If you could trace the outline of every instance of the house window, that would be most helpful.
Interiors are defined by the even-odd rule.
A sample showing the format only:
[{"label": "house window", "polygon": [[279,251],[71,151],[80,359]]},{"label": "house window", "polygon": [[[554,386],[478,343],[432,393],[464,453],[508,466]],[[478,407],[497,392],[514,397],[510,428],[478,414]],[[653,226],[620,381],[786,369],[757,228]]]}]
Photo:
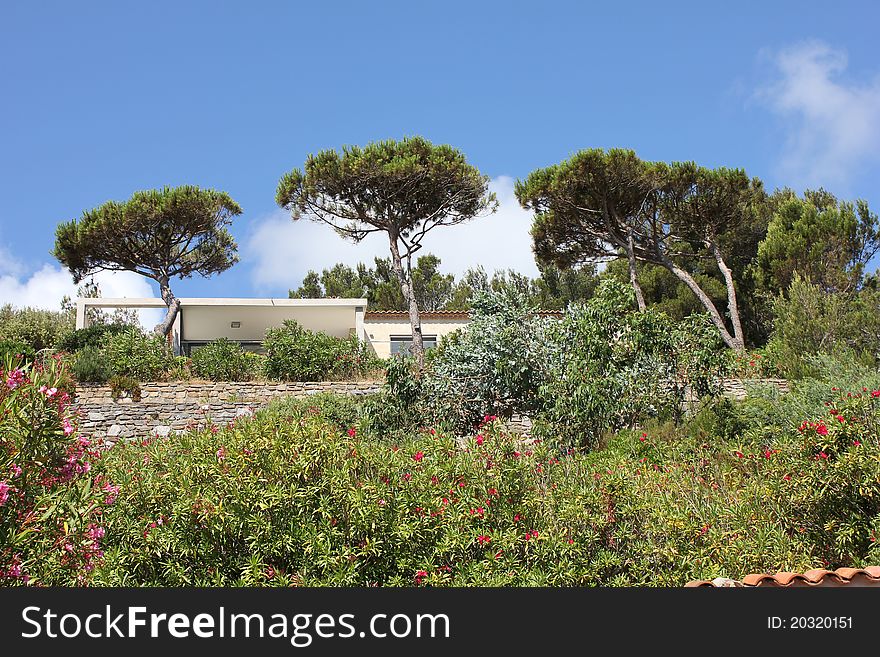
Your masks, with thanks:
[{"label": "house window", "polygon": [[[412,335],[398,336],[392,335],[390,338],[390,349],[391,355],[402,353],[409,353],[412,343]],[[435,348],[437,345],[437,335],[423,335],[423,344],[425,349]]]}]

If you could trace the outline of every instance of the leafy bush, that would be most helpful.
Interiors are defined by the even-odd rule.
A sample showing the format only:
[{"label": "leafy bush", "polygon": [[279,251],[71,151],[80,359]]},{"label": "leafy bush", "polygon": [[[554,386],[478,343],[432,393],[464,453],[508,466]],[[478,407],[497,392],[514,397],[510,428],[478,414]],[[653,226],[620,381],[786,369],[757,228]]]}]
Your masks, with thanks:
[{"label": "leafy bush", "polygon": [[10,359],[14,359],[19,365],[33,362],[36,357],[35,351],[27,344],[18,340],[0,340],[0,364]]},{"label": "leafy bush", "polygon": [[836,293],[828,292],[796,276],[785,297],[781,295],[773,301],[774,329],[768,349],[775,354],[785,375],[790,378],[800,378],[815,375],[804,358],[820,353],[857,358],[867,365],[876,365],[880,360],[880,291],[867,288],[858,293]]},{"label": "leafy bush", "polygon": [[105,383],[111,377],[111,370],[109,362],[102,350],[95,346],[87,346],[76,352],[72,368],[73,374],[77,381],[84,382]]},{"label": "leafy bush", "polygon": [[[866,565],[880,560],[878,490],[880,390],[843,398],[827,389],[824,410],[828,444],[819,441],[822,431],[781,425],[768,432],[752,432],[747,417],[725,435],[709,440],[698,431],[666,424],[616,433],[604,449],[587,453],[558,449],[538,440],[527,445],[490,419],[463,447],[455,436],[436,429],[421,429],[396,442],[345,426],[355,417],[330,423],[321,407],[281,403],[231,427],[114,446],[100,465],[122,488],[118,504],[106,513],[107,554],[93,583],[112,585],[293,585],[393,586],[620,585],[679,586],[690,580],[768,571]],[[726,401],[728,414],[736,415],[738,404]]]},{"label": "leafy bush", "polygon": [[117,335],[128,330],[132,330],[134,327],[123,324],[95,324],[85,328],[75,330],[65,335],[59,342],[57,346],[59,350],[70,352],[76,352],[87,347],[101,347],[107,340],[107,336]]},{"label": "leafy bush", "polygon": [[9,305],[5,305],[0,310],[0,340],[7,340],[20,342],[26,344],[35,352],[45,349],[55,348],[65,335],[73,330],[74,319],[70,313],[31,308],[14,309]]},{"label": "leafy bush", "polygon": [[313,332],[305,329],[293,320],[285,320],[283,326],[268,329],[264,343],[266,354],[266,373],[271,378],[295,381],[313,381],[354,378],[365,375],[378,368],[379,363],[370,354],[368,346],[353,336],[344,339],[334,337],[321,332]]},{"label": "leafy bush", "polygon": [[193,373],[200,377],[217,381],[244,381],[252,379],[259,372],[254,370],[255,362],[242,347],[239,343],[231,341],[225,338],[221,338],[207,344],[193,352],[191,360],[191,365]]},{"label": "leafy bush", "polygon": [[165,339],[161,336],[154,334],[147,335],[137,328],[130,328],[117,334],[109,335],[106,340],[104,351],[113,374],[129,377],[143,381],[156,380],[172,365],[173,359],[169,346]]},{"label": "leafy bush", "polygon": [[111,390],[111,396],[116,401],[124,395],[128,395],[133,401],[137,402],[141,400],[141,388],[139,382],[134,378],[122,375],[114,375],[109,379],[108,384]]},{"label": "leafy bush", "polygon": [[540,406],[539,389],[545,375],[544,370],[548,354],[545,336],[549,319],[539,316],[527,304],[524,297],[510,290],[505,293],[488,292],[477,295],[473,302],[470,324],[444,338],[430,359],[422,384],[422,395],[428,416],[460,431],[471,430],[487,414],[508,418],[513,414],[533,412]]},{"label": "leafy bush", "polygon": [[91,461],[97,457],[88,439],[76,435],[76,419],[69,406],[68,378],[59,359],[49,359],[44,363],[20,368],[0,363],[0,510],[0,585],[81,585],[87,583],[102,557],[102,513],[113,501],[118,490],[105,477],[90,475]]},{"label": "leafy bush", "polygon": [[561,321],[554,324],[548,332],[551,354],[546,366],[547,378],[540,391],[544,404],[536,418],[535,429],[537,435],[562,443],[596,447],[602,434],[633,426],[654,416],[679,417],[688,389],[699,397],[717,392],[717,379],[723,368],[723,354],[717,333],[704,316],[691,316],[675,324],[666,315],[650,310],[635,313],[632,288],[612,279],[602,282],[596,294],[587,305],[570,307]]},{"label": "leafy bush", "polygon": [[341,431],[347,431],[360,425],[364,418],[364,399],[353,396],[324,392],[302,398],[290,397],[274,400],[270,406],[273,411],[283,416],[297,417],[304,416],[320,416]]}]

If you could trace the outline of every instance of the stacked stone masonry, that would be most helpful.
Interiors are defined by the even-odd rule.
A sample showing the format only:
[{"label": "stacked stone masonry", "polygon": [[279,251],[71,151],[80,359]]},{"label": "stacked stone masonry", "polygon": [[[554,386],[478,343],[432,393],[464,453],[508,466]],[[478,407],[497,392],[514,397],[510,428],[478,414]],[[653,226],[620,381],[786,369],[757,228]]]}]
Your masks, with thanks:
[{"label": "stacked stone masonry", "polygon": [[[104,385],[80,384],[77,388],[75,408],[80,416],[79,429],[82,434],[112,442],[122,438],[131,438],[178,433],[192,427],[203,427],[212,423],[221,426],[243,416],[249,416],[258,408],[277,398],[290,396],[301,398],[324,392],[348,395],[365,395],[378,392],[382,386],[380,381],[356,382],[293,382],[289,383],[223,382],[162,382],[141,384],[141,400],[136,402],[126,396],[114,401],[110,388]],[[780,379],[724,380],[724,394],[740,400],[747,395],[749,387],[754,385],[771,386],[785,393],[788,389],[787,381]],[[509,421],[510,429],[527,434],[532,422],[526,417],[516,416]]]},{"label": "stacked stone masonry", "polygon": [[352,395],[364,395],[378,392],[382,382],[364,381],[360,382],[297,382],[285,383],[225,382],[162,382],[141,384],[141,399],[137,402],[126,396],[114,401],[110,388],[104,385],[78,384],[74,407],[79,412],[79,433],[112,442],[121,439],[178,433],[192,427],[203,427],[213,423],[222,426],[242,416],[249,416],[258,408],[279,397],[305,397],[324,392]]}]

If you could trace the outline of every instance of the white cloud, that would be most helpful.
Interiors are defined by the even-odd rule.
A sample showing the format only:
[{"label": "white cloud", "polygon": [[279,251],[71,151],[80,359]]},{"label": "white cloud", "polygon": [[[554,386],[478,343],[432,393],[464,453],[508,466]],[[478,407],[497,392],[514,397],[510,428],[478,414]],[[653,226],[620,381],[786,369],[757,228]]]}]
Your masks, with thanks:
[{"label": "white cloud", "polygon": [[[320,271],[340,262],[353,266],[359,262],[372,263],[374,257],[388,257],[389,249],[384,233],[371,234],[359,244],[353,244],[341,238],[325,225],[307,220],[293,222],[287,213],[278,211],[258,221],[244,248],[244,260],[253,263],[252,281],[259,294],[286,295],[287,289],[298,287],[308,270]],[[459,276],[469,268],[481,265],[490,274],[497,269],[513,269],[532,276],[538,274],[531,248],[530,226],[531,214],[520,207],[513,193],[514,180],[505,175],[490,180],[490,188],[498,197],[499,207],[496,213],[456,226],[436,229],[425,236],[421,253],[432,253],[441,258],[441,270]]]},{"label": "white cloud", "polygon": [[[74,284],[69,272],[59,267],[47,263],[28,275],[20,262],[0,257],[0,305],[10,304],[18,308],[29,307],[56,310],[60,310],[61,299],[66,295],[72,298],[76,297],[78,285]],[[102,297],[151,297],[155,296],[149,283],[143,277],[131,272],[100,272],[93,277],[99,286]],[[160,321],[163,312],[150,309],[139,312],[140,321],[146,328],[150,328]]]},{"label": "white cloud", "polygon": [[848,63],[846,51],[833,48],[821,41],[809,41],[775,53],[770,57],[779,74],[778,80],[758,91],[757,97],[785,119],[786,144],[780,165],[782,175],[793,183],[808,186],[823,186],[846,185],[854,172],[869,159],[876,159],[880,141],[880,76],[866,83],[860,83],[844,78]]}]

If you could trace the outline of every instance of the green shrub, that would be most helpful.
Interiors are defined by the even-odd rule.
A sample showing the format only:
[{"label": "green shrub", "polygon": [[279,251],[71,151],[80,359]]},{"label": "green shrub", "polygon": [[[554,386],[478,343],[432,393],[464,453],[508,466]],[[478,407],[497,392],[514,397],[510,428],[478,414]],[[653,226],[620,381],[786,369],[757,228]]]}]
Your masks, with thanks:
[{"label": "green shrub", "polygon": [[535,433],[551,441],[595,447],[603,434],[638,425],[653,417],[679,418],[689,389],[698,397],[718,393],[718,380],[724,371],[724,355],[717,332],[705,316],[691,316],[677,323],[650,309],[636,313],[631,287],[609,278],[600,284],[596,294],[586,305],[569,307],[562,320],[552,325],[548,332],[548,342],[551,346],[550,356],[545,366],[547,374],[540,391],[543,405],[535,419]]},{"label": "green shrub", "polygon": [[774,327],[768,350],[774,353],[785,376],[789,378],[801,378],[816,375],[805,358],[821,353],[857,359],[865,365],[874,366],[880,361],[880,291],[868,288],[856,293],[828,292],[796,276],[785,297],[781,295],[773,301]]},{"label": "green shrub", "polygon": [[112,585],[500,586],[683,585],[686,581],[767,571],[867,565],[880,559],[877,534],[880,529],[880,484],[878,480],[880,391],[851,397],[827,390],[823,408],[828,434],[813,429],[822,417],[803,418],[813,425],[777,426],[770,436],[731,428],[727,437],[711,440],[698,432],[676,431],[671,423],[614,434],[603,449],[587,453],[558,449],[540,441],[526,444],[490,419],[465,444],[439,429],[421,429],[393,442],[347,424],[327,420],[339,400],[278,404],[231,428],[207,429],[137,445],[118,443],[99,464],[122,487],[118,504],[106,513],[107,555],[93,583]]},{"label": "green shrub", "polygon": [[131,326],[123,324],[96,324],[86,328],[75,330],[65,335],[59,342],[57,346],[59,350],[70,352],[76,352],[86,347],[101,347],[107,340],[108,336],[115,335],[136,328]]},{"label": "green shrub", "polygon": [[259,373],[253,369],[258,362],[249,356],[239,343],[231,341],[226,338],[222,338],[209,343],[194,351],[191,358],[192,371],[196,376],[217,381],[245,381],[253,378]]},{"label": "green shrub", "polygon": [[302,398],[291,397],[283,398],[273,401],[270,406],[270,412],[274,412],[283,416],[298,417],[310,415],[322,417],[341,431],[347,431],[362,424],[364,417],[364,405],[367,400],[350,395],[342,395],[325,392]]},{"label": "green shrub", "polygon": [[524,297],[513,291],[503,293],[491,292],[479,294],[474,300],[471,311],[471,320],[467,326],[445,337],[431,356],[421,382],[421,394],[429,417],[464,433],[476,426],[485,415],[494,415],[507,418],[516,413],[531,413],[540,407],[539,389],[544,380],[548,349],[545,337],[550,319],[540,317],[527,304]]},{"label": "green shrub", "polygon": [[111,370],[110,365],[105,355],[102,350],[95,346],[87,346],[76,352],[72,368],[73,374],[77,381],[83,382],[106,383],[111,375]]},{"label": "green shrub", "polygon": [[33,308],[13,309],[9,304],[0,308],[0,340],[8,340],[21,342],[27,345],[35,352],[45,349],[55,348],[65,335],[73,330],[73,316],[68,313]]},{"label": "green shrub", "polygon": [[18,340],[0,340],[0,363],[6,362],[9,359],[13,359],[18,365],[32,363],[36,357],[35,351],[27,344]]},{"label": "green shrub", "polygon": [[107,479],[90,472],[93,459],[98,457],[87,438],[76,435],[76,417],[70,407],[69,378],[60,359],[50,358],[43,363],[19,368],[0,363],[0,507],[0,585],[77,586],[87,584],[102,556],[103,512],[113,501],[118,490]]},{"label": "green shrub", "polygon": [[153,334],[146,334],[136,328],[130,328],[117,334],[109,335],[106,339],[104,351],[113,374],[129,377],[143,381],[157,380],[173,365],[173,358],[167,341],[161,336]]},{"label": "green shrub", "polygon": [[114,375],[109,379],[108,383],[111,390],[111,396],[116,401],[124,395],[128,395],[132,400],[136,402],[140,401],[142,392],[139,382],[134,378],[122,375]]},{"label": "green shrub", "polygon": [[266,374],[271,378],[295,381],[313,381],[354,378],[366,375],[378,367],[377,360],[370,355],[369,347],[354,336],[343,339],[331,336],[324,333],[306,330],[294,321],[285,319],[283,326],[267,329],[264,345],[266,352]]}]

